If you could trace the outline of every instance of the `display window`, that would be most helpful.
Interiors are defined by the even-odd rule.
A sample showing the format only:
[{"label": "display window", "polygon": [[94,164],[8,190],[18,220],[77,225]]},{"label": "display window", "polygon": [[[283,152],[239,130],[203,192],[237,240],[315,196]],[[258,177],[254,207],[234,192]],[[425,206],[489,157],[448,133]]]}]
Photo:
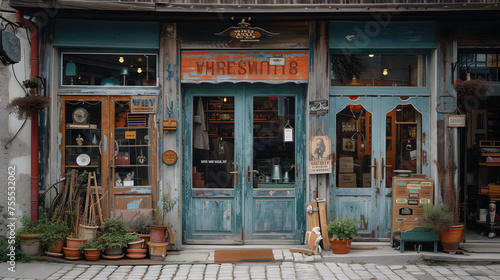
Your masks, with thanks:
[{"label": "display window", "polygon": [[62,52],[62,62],[61,85],[64,86],[125,86],[129,87],[134,86],[158,86],[158,74],[157,63],[158,55],[150,53],[88,53]]}]

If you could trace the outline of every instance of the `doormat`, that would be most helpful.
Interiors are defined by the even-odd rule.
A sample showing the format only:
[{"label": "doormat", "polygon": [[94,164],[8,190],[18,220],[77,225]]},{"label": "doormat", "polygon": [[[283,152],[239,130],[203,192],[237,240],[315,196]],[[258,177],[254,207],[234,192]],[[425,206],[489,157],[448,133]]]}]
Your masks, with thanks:
[{"label": "doormat", "polygon": [[274,262],[274,257],[272,249],[263,249],[261,250],[215,250],[214,259],[214,263],[228,263],[249,262]]}]

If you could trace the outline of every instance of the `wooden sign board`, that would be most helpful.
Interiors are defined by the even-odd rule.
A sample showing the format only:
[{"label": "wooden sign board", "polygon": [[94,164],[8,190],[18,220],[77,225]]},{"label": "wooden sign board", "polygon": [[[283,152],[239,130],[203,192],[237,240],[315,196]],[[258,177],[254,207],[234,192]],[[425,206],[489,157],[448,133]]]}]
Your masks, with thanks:
[{"label": "wooden sign board", "polygon": [[[186,51],[182,52],[181,65],[181,72],[182,82],[198,83],[205,82],[219,83],[228,81],[237,82],[262,82],[269,83],[300,82],[307,83],[309,78],[309,69],[308,64],[309,60],[307,51],[232,51],[222,52],[200,51]],[[269,63],[274,58],[279,58],[285,63]]]},{"label": "wooden sign board", "polygon": [[466,127],[466,115],[448,115],[448,121],[447,123],[448,127]]},{"label": "wooden sign board", "polygon": [[433,204],[433,181],[429,179],[406,177],[394,177],[393,180],[392,196],[393,200],[392,209],[392,219],[391,242],[393,242],[394,232],[397,231],[401,232],[413,229],[414,227],[423,226],[421,222],[424,215],[424,204]]},{"label": "wooden sign board", "polygon": [[132,96],[130,101],[131,113],[153,113],[151,114],[157,113],[157,96]]},{"label": "wooden sign board", "polygon": [[313,116],[324,116],[328,114],[329,110],[329,105],[328,100],[320,100],[318,101],[310,101],[309,103],[309,107],[310,115]]},{"label": "wooden sign board", "polygon": [[163,153],[162,159],[165,164],[170,165],[174,165],[177,160],[177,156],[176,152],[172,150],[168,150]]}]

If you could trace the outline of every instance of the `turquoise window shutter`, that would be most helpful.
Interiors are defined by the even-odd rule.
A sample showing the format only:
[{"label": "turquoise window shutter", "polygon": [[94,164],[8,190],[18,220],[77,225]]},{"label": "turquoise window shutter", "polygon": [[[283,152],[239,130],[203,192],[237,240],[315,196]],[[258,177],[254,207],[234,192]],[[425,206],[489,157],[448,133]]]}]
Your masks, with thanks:
[{"label": "turquoise window shutter", "polygon": [[361,50],[366,49],[374,50],[378,49],[382,50],[407,49],[433,49],[437,47],[436,30],[436,23],[432,21],[405,21],[401,22],[395,21],[374,20],[372,21],[330,21],[330,30],[329,47],[340,52],[344,51],[350,53],[354,50]]},{"label": "turquoise window shutter", "polygon": [[54,46],[59,47],[99,48],[142,49],[148,49],[152,50],[159,49],[160,25],[158,22],[138,22],[116,21],[99,21],[60,19],[56,19],[54,25]]}]

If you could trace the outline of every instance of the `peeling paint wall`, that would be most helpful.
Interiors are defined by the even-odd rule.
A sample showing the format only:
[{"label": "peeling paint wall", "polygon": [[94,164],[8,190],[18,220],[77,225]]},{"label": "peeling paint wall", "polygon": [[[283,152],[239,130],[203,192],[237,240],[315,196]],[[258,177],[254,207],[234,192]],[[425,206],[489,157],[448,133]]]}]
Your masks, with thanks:
[{"label": "peeling paint wall", "polygon": [[[14,33],[20,39],[21,47],[21,62],[12,65],[6,66],[0,62],[0,96],[0,207],[0,238],[6,237],[7,233],[6,223],[7,219],[8,194],[7,190],[8,182],[15,182],[15,214],[18,218],[18,227],[20,227],[20,217],[25,214],[30,215],[30,178],[31,174],[30,165],[31,161],[30,156],[30,132],[31,122],[17,119],[14,115],[9,113],[6,109],[7,105],[12,99],[26,95],[16,79],[16,75],[20,83],[24,80],[30,78],[30,47],[27,37],[26,29],[22,28],[16,28],[8,24],[5,31]],[[2,12],[2,16],[15,23],[15,13]],[[15,181],[9,181],[8,169],[11,166],[15,168]],[[8,2],[3,3],[0,0],[0,8],[8,10],[13,10],[8,6]],[[0,19],[3,25],[4,20]]]}]

